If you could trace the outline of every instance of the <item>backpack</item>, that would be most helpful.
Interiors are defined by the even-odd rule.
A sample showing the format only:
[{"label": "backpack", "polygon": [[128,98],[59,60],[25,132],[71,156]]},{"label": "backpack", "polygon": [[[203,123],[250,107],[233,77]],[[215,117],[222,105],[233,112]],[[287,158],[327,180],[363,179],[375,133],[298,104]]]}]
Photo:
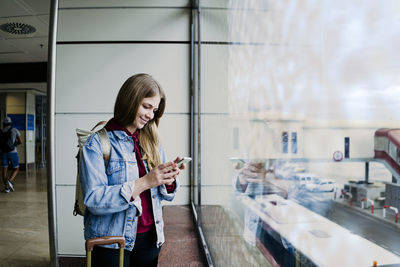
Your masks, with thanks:
[{"label": "backpack", "polygon": [[101,125],[106,123],[106,121],[101,121],[95,125],[90,131],[78,128],[77,127],[76,132],[78,139],[78,144],[79,150],[76,157],[77,161],[77,170],[76,185],[75,200],[73,214],[74,216],[79,215],[83,216],[86,208],[84,204],[83,196],[80,179],[81,170],[80,169],[80,163],[82,156],[82,148],[89,136],[93,134],[98,134],[102,149],[103,153],[103,157],[106,166],[108,165],[111,149],[111,144],[108,136],[107,131],[104,127],[97,131],[94,131],[97,127]]},{"label": "backpack", "polygon": [[0,148],[2,152],[9,152],[15,149],[15,145],[11,137],[11,132],[12,128],[11,128],[6,132],[4,132],[0,130]]}]

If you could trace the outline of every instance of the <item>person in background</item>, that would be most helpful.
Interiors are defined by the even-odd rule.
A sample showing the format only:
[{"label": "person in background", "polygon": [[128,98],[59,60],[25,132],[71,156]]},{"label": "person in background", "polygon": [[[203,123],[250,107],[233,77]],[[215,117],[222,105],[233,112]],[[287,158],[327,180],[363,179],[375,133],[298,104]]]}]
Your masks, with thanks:
[{"label": "person in background", "polygon": [[[10,191],[14,191],[14,186],[13,182],[17,175],[19,171],[19,159],[16,146],[22,143],[21,138],[21,134],[16,128],[12,127],[12,122],[11,118],[7,116],[3,122],[3,128],[1,131],[1,139],[0,143],[1,143],[0,149],[1,149],[3,173],[2,172],[3,182],[5,187],[4,192],[9,193]],[[11,163],[12,170],[10,175],[8,178],[8,167]]]},{"label": "person in background", "polygon": [[[85,240],[105,236],[123,236],[126,241],[124,259],[124,266],[157,266],[159,253],[164,240],[162,211],[161,200],[172,201],[179,186],[177,178],[179,171],[185,169],[184,165],[178,168],[176,163],[182,158],[178,157],[173,161],[166,162],[164,151],[160,145],[157,129],[165,108],[166,102],[165,94],[159,83],[147,74],[137,74],[127,79],[121,88],[117,96],[114,107],[114,117],[105,125],[111,144],[110,158],[107,167],[104,161],[98,134],[90,136],[82,149],[81,174],[81,184],[86,208],[84,216],[84,232]],[[119,252],[117,244],[96,246],[92,254],[92,266],[116,266],[119,261]]]}]

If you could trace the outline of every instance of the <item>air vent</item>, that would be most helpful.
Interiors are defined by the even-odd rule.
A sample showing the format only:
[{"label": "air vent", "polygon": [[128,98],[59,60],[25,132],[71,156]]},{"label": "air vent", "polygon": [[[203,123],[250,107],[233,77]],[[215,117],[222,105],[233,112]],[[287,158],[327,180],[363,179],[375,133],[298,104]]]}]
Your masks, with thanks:
[{"label": "air vent", "polygon": [[5,32],[15,35],[27,35],[36,32],[36,28],[31,25],[25,24],[26,23],[14,22],[9,22],[11,23],[7,23],[0,25],[0,29]]}]

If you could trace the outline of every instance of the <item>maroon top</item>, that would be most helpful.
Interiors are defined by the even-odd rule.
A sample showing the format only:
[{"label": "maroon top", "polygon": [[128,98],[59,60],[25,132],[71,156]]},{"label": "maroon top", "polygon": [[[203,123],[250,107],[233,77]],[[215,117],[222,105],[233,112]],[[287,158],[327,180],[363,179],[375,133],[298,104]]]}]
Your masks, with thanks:
[{"label": "maroon top", "polygon": [[[153,212],[151,198],[151,193],[149,189],[144,191],[140,194],[142,209],[142,215],[138,219],[137,233],[143,233],[151,230],[154,224]],[[124,131],[127,135],[132,137],[134,144],[134,151],[133,151],[136,155],[137,162],[139,173],[139,178],[146,175],[146,170],[143,162],[141,153],[140,149],[138,135],[139,137],[139,131],[135,131],[135,133],[131,133],[124,127],[118,124],[113,117],[110,121],[108,121],[105,127],[107,131],[111,131],[118,130]],[[167,192],[170,193],[174,191],[176,183],[175,182],[171,185],[166,185]],[[133,201],[133,198],[130,199]]]}]

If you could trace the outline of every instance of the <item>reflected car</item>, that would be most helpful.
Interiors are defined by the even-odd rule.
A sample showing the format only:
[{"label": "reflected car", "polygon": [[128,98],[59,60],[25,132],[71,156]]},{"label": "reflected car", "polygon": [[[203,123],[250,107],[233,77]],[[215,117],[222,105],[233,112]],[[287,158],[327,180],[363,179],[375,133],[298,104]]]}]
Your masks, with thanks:
[{"label": "reflected car", "polygon": [[310,173],[298,173],[293,176],[293,180],[299,182],[301,186],[303,186],[307,184],[313,183],[321,179],[322,178],[320,178],[314,174]]},{"label": "reflected car", "polygon": [[297,163],[289,164],[289,163],[277,169],[276,168],[275,173],[276,177],[280,179],[291,180],[293,180],[296,175],[296,174],[305,172],[306,169],[304,165],[302,164]]},{"label": "reflected car", "polygon": [[335,183],[333,180],[327,179],[317,179],[319,180],[315,180],[314,183],[309,183],[305,185],[305,189],[308,191],[315,192],[333,192],[335,188]]}]

